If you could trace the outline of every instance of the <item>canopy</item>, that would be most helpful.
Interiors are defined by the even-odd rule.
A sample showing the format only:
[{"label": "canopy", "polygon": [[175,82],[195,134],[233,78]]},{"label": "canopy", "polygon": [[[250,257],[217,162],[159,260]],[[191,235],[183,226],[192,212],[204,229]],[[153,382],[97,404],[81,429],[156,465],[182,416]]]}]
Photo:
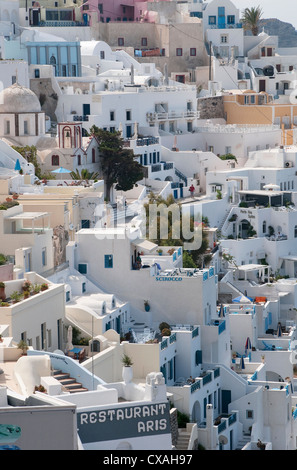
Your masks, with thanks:
[{"label": "canopy", "polygon": [[232,300],[232,302],[237,303],[250,303],[254,300],[251,298],[247,297],[243,295],[242,295],[238,297],[237,297]]},{"label": "canopy", "polygon": [[66,169],[62,167],[59,168],[50,172],[55,173],[71,173],[71,170]]},{"label": "canopy", "polygon": [[158,247],[158,245],[153,243],[148,240],[144,239],[137,239],[132,243],[139,248],[139,249],[144,250],[151,252],[157,249]]}]

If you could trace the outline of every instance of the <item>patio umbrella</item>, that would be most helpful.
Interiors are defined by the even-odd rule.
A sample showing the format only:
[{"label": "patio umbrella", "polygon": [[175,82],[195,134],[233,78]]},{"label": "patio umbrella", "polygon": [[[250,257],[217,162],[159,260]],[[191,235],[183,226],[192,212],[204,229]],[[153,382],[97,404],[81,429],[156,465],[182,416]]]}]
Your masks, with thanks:
[{"label": "patio umbrella", "polygon": [[249,303],[254,299],[244,296],[245,295],[240,295],[242,296],[239,296],[233,299],[232,302],[237,303]]},{"label": "patio umbrella", "polygon": [[241,369],[245,369],[245,367],[243,355],[240,360]]},{"label": "patio umbrella", "polygon": [[19,171],[21,170],[21,167],[19,159],[16,160],[16,161],[14,170]]},{"label": "patio umbrella", "polygon": [[282,336],[281,324],[279,321],[277,328],[277,336],[280,337]]},{"label": "patio umbrella", "polygon": [[66,169],[62,167],[59,168],[55,170],[52,170],[51,173],[62,174],[60,175],[67,173],[71,173],[71,170]]},{"label": "patio umbrella", "polygon": [[72,338],[72,328],[70,324],[67,331],[67,341],[66,350],[68,351],[72,349],[73,349]]},{"label": "patio umbrella", "polygon": [[220,306],[219,315],[220,319],[221,318],[225,316],[224,312],[224,308],[222,303]]}]

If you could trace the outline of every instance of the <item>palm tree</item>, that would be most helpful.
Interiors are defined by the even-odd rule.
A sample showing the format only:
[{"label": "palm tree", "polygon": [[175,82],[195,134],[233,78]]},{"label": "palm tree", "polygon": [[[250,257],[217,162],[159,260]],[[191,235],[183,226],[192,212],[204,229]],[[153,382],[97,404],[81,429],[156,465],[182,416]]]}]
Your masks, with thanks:
[{"label": "palm tree", "polygon": [[88,181],[89,180],[93,180],[98,179],[99,175],[99,173],[97,172],[90,172],[86,169],[82,169],[80,172],[79,170],[73,171],[70,174],[73,180],[80,180],[80,181],[84,180]]},{"label": "palm tree", "polygon": [[258,36],[258,23],[261,18],[263,13],[262,9],[259,5],[258,7],[245,8],[244,12],[243,13],[242,22],[245,30],[250,30],[254,36]]}]

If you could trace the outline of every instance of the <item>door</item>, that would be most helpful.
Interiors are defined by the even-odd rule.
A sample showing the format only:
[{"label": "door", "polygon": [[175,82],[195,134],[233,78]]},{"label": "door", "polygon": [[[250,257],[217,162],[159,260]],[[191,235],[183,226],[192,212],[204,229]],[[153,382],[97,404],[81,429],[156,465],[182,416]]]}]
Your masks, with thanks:
[{"label": "door", "polygon": [[84,116],[89,115],[90,115],[90,104],[83,104],[83,114]]},{"label": "door", "polygon": [[231,390],[222,390],[222,413],[228,413],[228,406],[231,401]]},{"label": "door", "polygon": [[266,90],[266,81],[264,80],[259,80],[259,92],[265,92]]},{"label": "door", "polygon": [[226,27],[225,7],[218,7],[218,27],[223,29],[224,28]]}]

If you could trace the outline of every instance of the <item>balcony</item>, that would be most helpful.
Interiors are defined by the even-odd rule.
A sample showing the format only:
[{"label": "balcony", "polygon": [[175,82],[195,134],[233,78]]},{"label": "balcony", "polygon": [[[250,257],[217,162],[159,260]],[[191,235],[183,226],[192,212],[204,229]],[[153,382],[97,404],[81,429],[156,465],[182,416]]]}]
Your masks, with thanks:
[{"label": "balcony", "polygon": [[230,24],[226,23],[222,23],[220,24],[208,25],[207,28],[210,29],[242,29],[243,27],[242,23],[238,23]]},{"label": "balcony", "polygon": [[157,122],[166,121],[170,120],[171,121],[183,119],[195,119],[200,117],[200,111],[189,110],[185,112],[182,111],[178,112],[173,111],[169,112],[159,112],[147,113],[146,117],[148,122]]}]

